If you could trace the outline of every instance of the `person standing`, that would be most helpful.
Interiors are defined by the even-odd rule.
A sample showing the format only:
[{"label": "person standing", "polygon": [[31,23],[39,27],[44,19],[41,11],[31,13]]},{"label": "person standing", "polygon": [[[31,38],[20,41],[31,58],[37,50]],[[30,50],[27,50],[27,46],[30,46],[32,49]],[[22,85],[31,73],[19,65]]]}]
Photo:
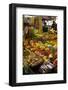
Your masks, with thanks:
[{"label": "person standing", "polygon": [[43,32],[48,32],[48,27],[45,21],[43,28]]},{"label": "person standing", "polygon": [[51,27],[52,28],[54,29],[52,30],[57,30],[57,25],[55,21],[53,21],[53,23]]}]

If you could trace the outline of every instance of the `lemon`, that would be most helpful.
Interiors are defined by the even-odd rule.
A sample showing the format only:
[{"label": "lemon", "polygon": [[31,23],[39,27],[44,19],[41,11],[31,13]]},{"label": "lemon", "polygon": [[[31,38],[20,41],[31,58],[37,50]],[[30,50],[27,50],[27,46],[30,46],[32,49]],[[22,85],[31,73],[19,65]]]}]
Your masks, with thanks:
[{"label": "lemon", "polygon": [[48,61],[47,56],[43,56],[43,59],[46,63]]}]

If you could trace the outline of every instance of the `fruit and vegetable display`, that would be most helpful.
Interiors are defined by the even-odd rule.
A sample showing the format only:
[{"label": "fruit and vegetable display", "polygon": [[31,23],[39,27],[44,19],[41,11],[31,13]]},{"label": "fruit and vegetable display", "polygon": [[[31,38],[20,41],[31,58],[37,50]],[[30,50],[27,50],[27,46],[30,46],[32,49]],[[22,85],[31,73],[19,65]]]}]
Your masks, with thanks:
[{"label": "fruit and vegetable display", "polygon": [[[28,74],[42,74],[53,73],[57,73],[57,32],[55,30],[51,29],[46,32],[40,32],[37,30],[33,28],[32,27],[29,33],[28,33],[28,37],[26,37],[24,38],[23,43],[23,74],[27,75]],[[25,34],[26,36],[27,36],[27,34]]]}]

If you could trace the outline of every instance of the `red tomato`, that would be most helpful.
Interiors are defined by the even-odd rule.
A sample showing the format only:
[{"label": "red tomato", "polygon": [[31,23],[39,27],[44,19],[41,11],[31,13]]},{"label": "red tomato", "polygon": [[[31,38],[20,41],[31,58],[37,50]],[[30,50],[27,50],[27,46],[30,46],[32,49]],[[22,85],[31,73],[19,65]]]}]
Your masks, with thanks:
[{"label": "red tomato", "polygon": [[54,65],[57,65],[57,60],[56,58],[53,62]]}]

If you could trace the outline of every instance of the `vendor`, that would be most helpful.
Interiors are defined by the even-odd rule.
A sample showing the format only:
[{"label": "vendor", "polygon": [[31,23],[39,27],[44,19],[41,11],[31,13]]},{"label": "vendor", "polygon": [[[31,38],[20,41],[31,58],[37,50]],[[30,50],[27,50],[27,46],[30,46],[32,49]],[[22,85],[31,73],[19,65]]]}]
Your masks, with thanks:
[{"label": "vendor", "polygon": [[53,23],[51,27],[52,28],[54,29],[52,30],[57,30],[57,25],[55,21],[53,21]]}]

